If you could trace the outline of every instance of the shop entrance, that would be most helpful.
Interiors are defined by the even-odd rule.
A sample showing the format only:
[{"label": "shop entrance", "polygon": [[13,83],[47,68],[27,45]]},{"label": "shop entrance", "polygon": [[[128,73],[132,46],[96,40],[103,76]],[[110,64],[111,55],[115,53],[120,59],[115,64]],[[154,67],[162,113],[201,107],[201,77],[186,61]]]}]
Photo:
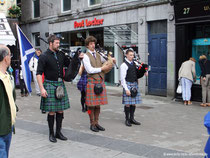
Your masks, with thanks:
[{"label": "shop entrance", "polygon": [[149,23],[149,58],[148,62],[151,68],[150,72],[149,70],[148,83],[148,93],[154,95],[166,96],[167,94],[167,32],[167,25],[166,21],[159,21],[157,22],[153,22]]}]

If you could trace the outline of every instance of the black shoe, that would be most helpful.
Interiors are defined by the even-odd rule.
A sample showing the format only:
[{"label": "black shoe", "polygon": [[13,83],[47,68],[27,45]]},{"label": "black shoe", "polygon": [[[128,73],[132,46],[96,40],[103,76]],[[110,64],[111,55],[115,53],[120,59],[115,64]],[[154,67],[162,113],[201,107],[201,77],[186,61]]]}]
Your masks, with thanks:
[{"label": "black shoe", "polygon": [[130,123],[136,125],[141,125],[141,123],[137,121],[133,118],[134,119],[130,119]]},{"label": "black shoe", "polygon": [[95,125],[97,129],[101,131],[105,131],[105,128],[104,128],[98,124]]},{"label": "black shoe", "polygon": [[99,132],[98,128],[96,126],[92,125],[90,126],[90,130],[92,130],[94,132]]},{"label": "black shoe", "polygon": [[55,134],[50,134],[49,139],[50,142],[56,143],[57,141],[54,135]]},{"label": "black shoe", "polygon": [[47,112],[44,110],[42,110],[42,114],[45,114]]},{"label": "black shoe", "polygon": [[125,121],[125,125],[131,127],[132,125],[128,119],[126,120]]},{"label": "black shoe", "polygon": [[86,110],[85,107],[84,109],[83,107],[82,112],[84,112],[85,114]]},{"label": "black shoe", "polygon": [[64,140],[64,141],[68,140],[67,137],[66,137],[60,132],[61,133],[56,133],[56,138],[61,139],[59,140]]}]

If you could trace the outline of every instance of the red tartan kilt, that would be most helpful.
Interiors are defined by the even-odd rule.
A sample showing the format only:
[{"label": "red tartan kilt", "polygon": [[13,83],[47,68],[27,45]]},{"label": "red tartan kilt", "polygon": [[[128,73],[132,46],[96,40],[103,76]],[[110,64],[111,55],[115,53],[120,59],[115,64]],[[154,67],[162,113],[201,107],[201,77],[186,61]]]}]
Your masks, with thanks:
[{"label": "red tartan kilt", "polygon": [[[91,106],[102,105],[108,104],[107,97],[106,88],[104,82],[101,78],[94,79],[90,77],[89,76],[87,81],[86,97],[86,102],[85,102],[87,106]],[[101,83],[103,87],[103,91],[100,95],[96,95],[94,92],[94,84],[98,84],[96,83]]]}]

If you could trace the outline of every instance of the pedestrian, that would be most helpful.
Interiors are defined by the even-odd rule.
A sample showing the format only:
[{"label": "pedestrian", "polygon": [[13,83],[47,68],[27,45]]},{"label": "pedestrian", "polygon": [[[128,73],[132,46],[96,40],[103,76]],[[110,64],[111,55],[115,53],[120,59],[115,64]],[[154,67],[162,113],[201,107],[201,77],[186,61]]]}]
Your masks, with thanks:
[{"label": "pedestrian", "polygon": [[[60,42],[60,38],[59,38],[55,35],[50,35],[48,39],[49,49],[48,47],[47,51],[40,55],[38,62],[37,73],[37,80],[40,88],[41,94],[41,100],[40,109],[49,112],[47,118],[49,129],[49,140],[54,143],[57,142],[56,138],[60,139],[61,140],[67,140],[67,139],[61,132],[62,125],[62,121],[64,117],[64,110],[69,109],[70,107],[69,100],[64,82],[63,81],[63,70],[64,66],[68,66],[70,62],[69,58],[59,51]],[[54,125],[55,113],[56,115],[56,131],[54,134]],[[44,78],[44,83],[42,83],[42,75],[44,72],[45,80]]]},{"label": "pedestrian", "polygon": [[[207,129],[208,135],[210,135],[210,112],[209,112],[205,115],[204,120],[204,125]],[[209,136],[205,147],[204,151],[206,154],[205,158],[209,158],[210,156],[210,136]]]},{"label": "pedestrian", "polygon": [[178,79],[181,80],[182,90],[182,96],[184,103],[184,105],[190,105],[193,103],[189,100],[191,100],[191,88],[194,80],[195,83],[196,81],[196,75],[195,64],[196,60],[195,59],[191,57],[190,59],[182,63],[181,68],[180,66],[178,77],[179,75]]},{"label": "pedestrian", "polygon": [[[95,37],[91,36],[88,36],[85,40],[85,46],[87,47],[87,51],[84,55],[83,61],[85,69],[86,70],[88,75],[86,93],[86,99],[85,103],[88,107],[88,112],[90,120],[90,130],[94,131],[95,132],[103,131],[106,129],[99,125],[99,123],[100,105],[104,105],[108,103],[107,98],[106,89],[104,81],[104,71],[112,69],[113,65],[111,64],[106,65],[106,64],[102,66],[102,65],[105,61],[105,60],[95,49],[95,45],[97,41]],[[117,61],[113,58],[112,57],[113,63]]]},{"label": "pedestrian", "polygon": [[133,50],[129,49],[126,51],[126,55],[125,60],[120,67],[120,71],[121,83],[123,87],[123,93],[122,104],[124,104],[125,120],[125,125],[130,127],[133,125],[131,124],[139,125],[142,124],[134,119],[134,115],[136,107],[136,104],[140,104],[141,103],[141,99],[139,90],[138,85],[138,81],[136,71],[136,66],[134,62],[133,63],[134,54]]},{"label": "pedestrian", "polygon": [[[28,96],[28,89],[27,91],[26,85],[24,81],[22,70],[22,66],[23,65],[19,64],[19,73],[20,71],[19,75],[20,87],[21,93],[21,97],[27,96],[26,97]],[[20,62],[21,64],[21,61]]]},{"label": "pedestrian", "polygon": [[87,106],[85,104],[86,91],[87,81],[87,73],[85,69],[83,64],[81,63],[80,69],[79,70],[79,74],[81,77],[77,84],[78,91],[79,89],[81,93],[81,100],[82,112],[86,112],[87,110]]},{"label": "pedestrian", "polygon": [[210,106],[210,59],[209,61],[205,55],[201,55],[199,58],[199,63],[201,70],[201,75],[200,79],[201,83],[200,81],[202,88],[202,103],[200,105],[203,107]]},{"label": "pedestrian", "polygon": [[29,64],[30,72],[31,70],[33,77],[33,79],[35,86],[36,93],[39,97],[40,95],[40,91],[36,76],[38,62],[39,56],[40,56],[42,52],[41,49],[37,48],[35,49],[35,53],[31,59],[30,59]]},{"label": "pedestrian", "polygon": [[4,45],[0,45],[0,158],[8,158],[9,156],[9,150],[12,137],[12,133],[14,126],[16,115],[15,95],[14,80],[13,76],[6,70],[10,66],[11,62],[11,53],[9,49],[9,48]]}]

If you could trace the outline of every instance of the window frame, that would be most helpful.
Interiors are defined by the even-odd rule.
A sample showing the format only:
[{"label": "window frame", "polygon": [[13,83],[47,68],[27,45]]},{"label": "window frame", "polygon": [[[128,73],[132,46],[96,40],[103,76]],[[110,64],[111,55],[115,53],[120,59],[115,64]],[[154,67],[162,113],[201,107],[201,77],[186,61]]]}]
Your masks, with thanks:
[{"label": "window frame", "polygon": [[64,11],[64,7],[63,6],[64,2],[63,1],[65,0],[61,0],[61,13],[63,13],[70,12],[72,9],[72,0],[70,0],[70,5],[71,3],[70,8],[71,9]]},{"label": "window frame", "polygon": [[90,0],[88,0],[88,7],[92,7],[99,6],[102,4],[102,0],[100,0],[100,3],[92,5],[90,5]]},{"label": "window frame", "polygon": [[33,44],[35,48],[39,48],[41,46],[40,39],[39,40],[39,45],[36,45],[36,37],[37,35],[40,36],[40,32],[33,32],[32,34]]},{"label": "window frame", "polygon": [[32,0],[32,11],[33,19],[41,18],[40,17],[40,0],[39,1],[39,16],[37,17],[35,17],[35,5],[34,4],[36,0]]}]

